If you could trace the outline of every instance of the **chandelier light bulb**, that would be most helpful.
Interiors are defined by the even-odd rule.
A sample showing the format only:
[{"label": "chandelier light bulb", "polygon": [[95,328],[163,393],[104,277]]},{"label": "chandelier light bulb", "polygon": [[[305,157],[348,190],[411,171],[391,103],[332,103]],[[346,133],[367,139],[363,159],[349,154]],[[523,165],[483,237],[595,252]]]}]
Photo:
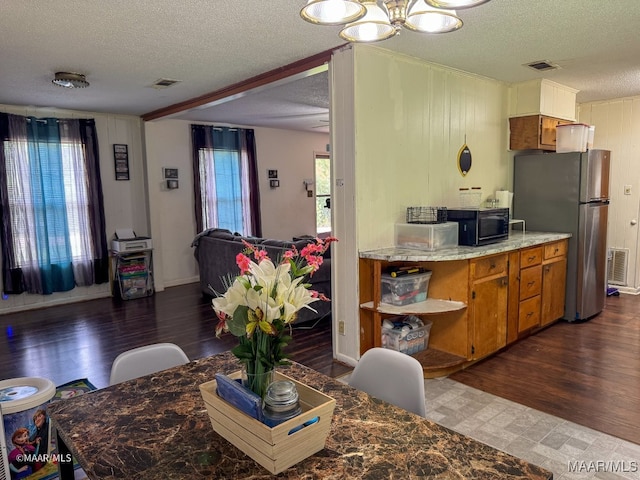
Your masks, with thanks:
[{"label": "chandelier light bulb", "polygon": [[458,10],[470,8],[486,3],[491,0],[425,0],[428,4],[436,8],[447,9],[458,9]]},{"label": "chandelier light bulb", "polygon": [[358,0],[308,0],[307,5],[301,10],[300,14],[303,19],[311,23],[322,25],[340,25],[357,20],[364,15],[366,11],[363,5]]},{"label": "chandelier light bulb", "polygon": [[393,36],[396,34],[396,29],[390,22],[386,12],[378,5],[376,1],[364,1],[362,3],[366,9],[366,13],[364,17],[354,22],[347,24],[338,35],[348,41],[358,43],[366,43],[384,40]]},{"label": "chandelier light bulb", "polygon": [[447,33],[458,29],[462,27],[463,23],[454,10],[448,10],[432,7],[426,4],[424,0],[417,0],[412,6],[409,11],[405,25],[409,29],[423,33]]}]

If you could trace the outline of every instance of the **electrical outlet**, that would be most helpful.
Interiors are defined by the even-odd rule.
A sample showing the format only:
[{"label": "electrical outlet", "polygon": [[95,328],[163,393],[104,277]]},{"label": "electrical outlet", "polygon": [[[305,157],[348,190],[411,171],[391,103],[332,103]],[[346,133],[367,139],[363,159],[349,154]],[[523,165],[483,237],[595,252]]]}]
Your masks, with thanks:
[{"label": "electrical outlet", "polygon": [[345,335],[345,325],[344,321],[339,321],[338,326],[339,334],[344,335]]},{"label": "electrical outlet", "polygon": [[632,186],[630,185],[624,185],[624,195],[631,195]]},{"label": "electrical outlet", "polygon": [[308,190],[307,193],[307,197],[311,197],[309,198],[313,197],[313,192],[312,190]]}]

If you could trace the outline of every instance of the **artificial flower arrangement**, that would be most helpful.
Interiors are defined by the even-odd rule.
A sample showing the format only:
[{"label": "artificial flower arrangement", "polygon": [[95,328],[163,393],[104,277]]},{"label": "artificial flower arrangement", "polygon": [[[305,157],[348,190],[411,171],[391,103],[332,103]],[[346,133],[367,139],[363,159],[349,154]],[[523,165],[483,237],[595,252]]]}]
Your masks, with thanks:
[{"label": "artificial flower arrangement", "polygon": [[243,240],[246,249],[235,257],[241,273],[234,278],[228,277],[225,282],[226,292],[211,301],[219,321],[216,327],[216,336],[220,336],[224,330],[239,338],[239,344],[231,350],[244,366],[246,373],[246,386],[258,395],[263,398],[275,366],[288,364],[283,349],[291,339],[289,334],[298,312],[303,308],[314,310],[310,305],[317,301],[329,301],[327,297],[311,289],[305,279],[313,275],[323,263],[323,255],[336,238],[330,237],[324,239],[317,238],[299,251],[294,247],[284,252],[282,259],[275,263],[269,258],[266,251]]}]

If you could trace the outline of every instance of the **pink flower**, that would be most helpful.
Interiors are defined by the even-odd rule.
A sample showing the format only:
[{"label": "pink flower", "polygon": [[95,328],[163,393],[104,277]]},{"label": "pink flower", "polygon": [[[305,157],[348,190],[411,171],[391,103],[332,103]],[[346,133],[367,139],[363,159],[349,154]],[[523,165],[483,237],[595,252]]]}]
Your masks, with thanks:
[{"label": "pink flower", "polygon": [[268,254],[266,250],[256,249],[255,248],[253,252],[255,258],[258,264],[259,263],[264,259],[268,259]]},{"label": "pink flower", "polygon": [[236,257],[236,263],[240,270],[240,274],[243,275],[249,270],[249,268],[251,261],[249,257],[248,257],[242,253],[238,253]]},{"label": "pink flower", "polygon": [[323,262],[323,257],[314,255],[309,255],[304,258],[309,266],[313,268],[311,273],[313,273],[319,269]]},{"label": "pink flower", "polygon": [[267,250],[257,248],[256,246],[249,243],[245,240],[242,240],[242,242],[245,246],[247,251],[253,254],[258,264],[259,263],[264,259],[268,259],[268,255],[266,251]]},{"label": "pink flower", "polygon": [[322,294],[317,291],[313,290],[309,290],[310,294],[312,297],[313,298],[317,298],[322,301],[330,301],[330,299],[323,294]]}]

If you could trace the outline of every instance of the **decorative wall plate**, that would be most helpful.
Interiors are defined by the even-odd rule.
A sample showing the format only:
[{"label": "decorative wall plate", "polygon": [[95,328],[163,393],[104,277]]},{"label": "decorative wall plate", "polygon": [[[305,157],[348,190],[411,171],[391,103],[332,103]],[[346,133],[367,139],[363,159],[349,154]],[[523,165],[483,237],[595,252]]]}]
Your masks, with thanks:
[{"label": "decorative wall plate", "polygon": [[472,165],[472,156],[469,148],[465,143],[460,149],[458,153],[457,160],[457,165],[460,172],[463,177],[468,173]]}]

